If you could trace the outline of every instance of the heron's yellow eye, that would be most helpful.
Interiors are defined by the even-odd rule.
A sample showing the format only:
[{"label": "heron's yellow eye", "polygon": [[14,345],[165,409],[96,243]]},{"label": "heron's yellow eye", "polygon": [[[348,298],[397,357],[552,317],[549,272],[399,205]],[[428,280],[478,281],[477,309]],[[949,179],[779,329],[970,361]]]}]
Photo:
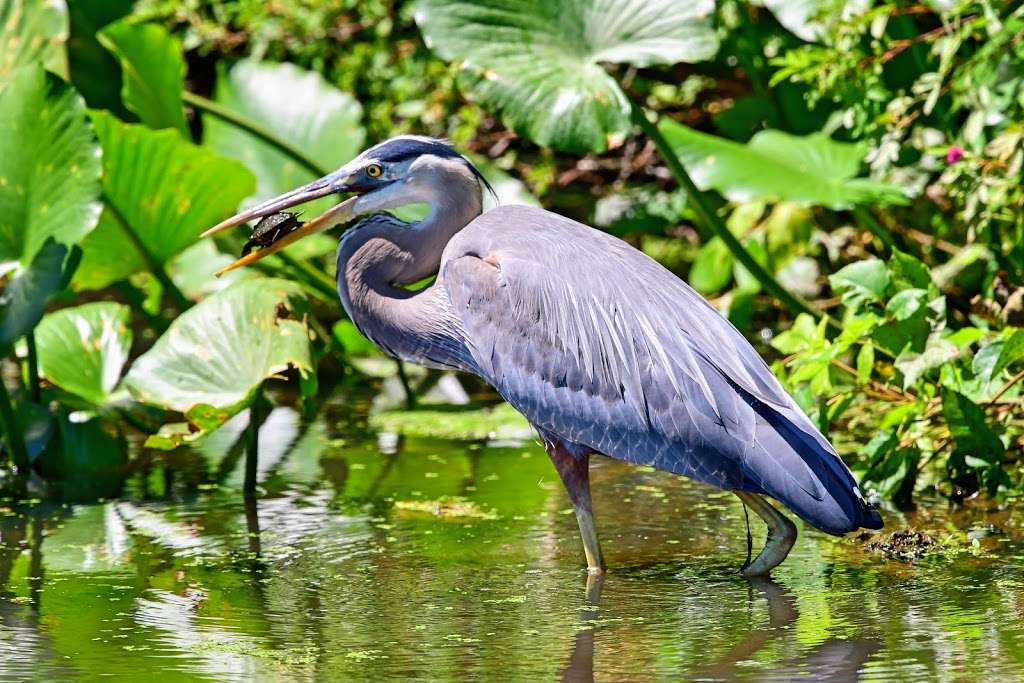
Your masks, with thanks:
[{"label": "heron's yellow eye", "polygon": [[382,167],[378,164],[374,163],[367,166],[365,170],[367,175],[373,178],[379,178],[382,174]]}]

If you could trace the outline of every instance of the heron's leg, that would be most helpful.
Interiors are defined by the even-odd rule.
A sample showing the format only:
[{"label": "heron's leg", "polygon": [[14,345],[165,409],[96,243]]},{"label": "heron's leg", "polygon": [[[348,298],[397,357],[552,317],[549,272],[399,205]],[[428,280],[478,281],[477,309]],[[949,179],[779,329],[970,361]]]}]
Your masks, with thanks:
[{"label": "heron's leg", "polygon": [[745,564],[740,573],[746,576],[766,576],[774,568],[785,560],[797,538],[797,530],[793,523],[763,498],[756,494],[738,490],[733,492],[767,524],[768,532],[765,546],[754,560]]},{"label": "heron's leg", "polygon": [[594,521],[589,483],[589,454],[580,456],[573,455],[559,441],[546,441],[545,447],[563,482],[574,508],[582,538],[589,572],[593,574],[603,573],[605,568]]}]

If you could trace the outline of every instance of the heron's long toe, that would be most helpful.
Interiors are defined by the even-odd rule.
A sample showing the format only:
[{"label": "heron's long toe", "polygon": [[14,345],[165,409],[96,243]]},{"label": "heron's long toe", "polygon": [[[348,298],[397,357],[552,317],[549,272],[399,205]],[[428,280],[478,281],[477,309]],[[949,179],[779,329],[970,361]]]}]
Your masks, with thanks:
[{"label": "heron's long toe", "polygon": [[760,517],[764,520],[768,528],[767,539],[764,547],[754,560],[741,569],[741,573],[746,577],[766,576],[777,566],[785,560],[795,543],[797,536],[797,530],[794,524],[774,507],[760,496],[749,492],[735,491],[736,495]]}]

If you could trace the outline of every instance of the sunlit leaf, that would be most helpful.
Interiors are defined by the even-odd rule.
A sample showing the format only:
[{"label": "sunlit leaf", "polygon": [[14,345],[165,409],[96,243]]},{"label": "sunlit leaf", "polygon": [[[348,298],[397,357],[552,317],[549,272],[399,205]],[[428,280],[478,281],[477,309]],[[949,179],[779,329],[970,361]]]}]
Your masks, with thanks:
[{"label": "sunlit leaf", "polygon": [[929,370],[940,367],[956,359],[960,353],[956,345],[943,338],[932,337],[928,342],[923,352],[904,351],[894,360],[894,365],[904,376],[903,387],[907,388],[916,382],[923,374]]},{"label": "sunlit leaf", "polygon": [[95,405],[101,405],[107,402],[119,381],[131,347],[130,310],[127,306],[112,302],[94,302],[71,308],[61,309],[44,317],[36,330],[40,374],[53,384]]},{"label": "sunlit leaf", "polygon": [[720,291],[733,280],[733,256],[723,241],[716,237],[707,242],[698,252],[689,274],[689,282],[698,291],[706,295],[714,294]]},{"label": "sunlit leaf", "polygon": [[65,257],[68,248],[50,239],[46,242],[36,254],[30,266],[12,279],[0,293],[0,353],[12,343],[32,330],[38,323],[44,313],[46,304],[50,297],[60,289],[62,282]]},{"label": "sunlit leaf", "polygon": [[[318,73],[304,70],[290,64],[275,64],[245,60],[219,70],[215,94],[216,101],[223,106],[256,122],[282,140],[303,152],[324,169],[333,170],[348,162],[362,150],[366,135],[361,125],[362,107],[352,96],[335,88]],[[240,160],[257,176],[257,187],[252,201],[273,197],[315,179],[315,174],[276,148],[241,129],[210,115],[203,115],[204,143],[223,155]],[[312,216],[328,207],[333,200],[327,199],[302,208]]]},{"label": "sunlit leaf", "polygon": [[679,3],[673,0],[572,0],[565,2],[494,0],[420,0],[415,15],[428,46],[445,59],[458,62],[463,67],[464,83],[470,96],[487,108],[498,111],[508,125],[538,144],[573,152],[602,151],[628,134],[630,126],[628,101],[617,83],[605,70],[601,63],[631,64],[640,67],[681,62],[697,62],[711,58],[717,50],[718,40],[709,20],[715,3],[703,0]]},{"label": "sunlit leaf", "polygon": [[241,281],[205,299],[179,317],[149,351],[135,361],[125,381],[126,388],[141,402],[185,413],[201,403],[231,415],[246,406],[265,378],[294,367],[308,380],[312,378],[313,368],[307,327],[304,321],[308,308],[299,286],[287,281],[272,279],[250,279]]},{"label": "sunlit leaf", "polygon": [[1002,371],[1024,358],[1024,330],[1016,329],[1005,340],[1001,348],[997,359],[990,373],[990,377],[998,377]]},{"label": "sunlit leaf", "polygon": [[100,150],[86,115],[84,103],[79,95],[59,78],[36,67],[23,68],[0,94],[0,268],[13,261],[27,266],[50,236],[61,244],[70,245],[79,241],[96,226],[100,208],[97,199],[100,188]]},{"label": "sunlit leaf", "polygon": [[885,262],[878,259],[868,259],[849,264],[830,276],[831,286],[838,292],[844,292],[844,301],[853,306],[857,301],[865,299],[873,301],[880,301],[884,295],[890,281],[890,277]]},{"label": "sunlit leaf", "polygon": [[83,242],[84,258],[75,279],[76,287],[87,289],[100,288],[149,267],[127,230],[131,230],[156,262],[162,265],[196,241],[201,231],[234,212],[241,200],[253,191],[254,179],[240,163],[188,142],[173,130],[154,131],[142,125],[122,123],[106,112],[95,112],[92,118],[103,148],[104,192],[128,225],[124,225],[109,208],[105,209],[97,229]]},{"label": "sunlit leaf", "polygon": [[187,137],[189,132],[184,113],[181,94],[184,86],[185,65],[179,43],[163,27],[152,24],[133,24],[129,18],[109,25],[98,34],[99,41],[119,59],[124,77],[122,95],[125,106],[140,117],[142,122],[153,129],[174,128]]},{"label": "sunlit leaf", "polygon": [[844,209],[860,203],[906,203],[901,188],[857,177],[867,149],[866,144],[835,142],[822,133],[798,137],[778,130],[760,131],[746,145],[693,130],[669,119],[662,119],[659,127],[700,188],[717,190],[733,201],[744,202],[754,200],[791,201],[801,205]]},{"label": "sunlit leaf", "polygon": [[769,9],[779,22],[783,26],[802,39],[811,42],[819,41],[825,37],[829,18],[843,19],[859,15],[871,6],[870,0],[759,0],[758,3]]},{"label": "sunlit leaf", "polygon": [[53,72],[67,74],[67,62],[64,44],[68,36],[68,11],[64,0],[4,0],[0,5],[0,92],[13,77],[15,71],[24,66],[38,64]]}]

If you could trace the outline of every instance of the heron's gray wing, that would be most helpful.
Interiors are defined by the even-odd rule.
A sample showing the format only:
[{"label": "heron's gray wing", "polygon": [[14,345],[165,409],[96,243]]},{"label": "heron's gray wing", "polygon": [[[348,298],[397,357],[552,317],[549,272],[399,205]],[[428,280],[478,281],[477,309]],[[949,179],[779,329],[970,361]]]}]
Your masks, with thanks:
[{"label": "heron's gray wing", "polygon": [[552,213],[527,207],[505,207],[485,213],[455,238],[446,251],[441,276],[455,314],[462,319],[466,341],[479,372],[541,430],[620,459],[655,466],[723,487],[765,492],[782,501],[807,520],[828,531],[848,530],[867,520],[860,512],[864,505],[851,474],[828,443],[795,404],[748,342],[704,299],[662,266],[618,239]]}]

